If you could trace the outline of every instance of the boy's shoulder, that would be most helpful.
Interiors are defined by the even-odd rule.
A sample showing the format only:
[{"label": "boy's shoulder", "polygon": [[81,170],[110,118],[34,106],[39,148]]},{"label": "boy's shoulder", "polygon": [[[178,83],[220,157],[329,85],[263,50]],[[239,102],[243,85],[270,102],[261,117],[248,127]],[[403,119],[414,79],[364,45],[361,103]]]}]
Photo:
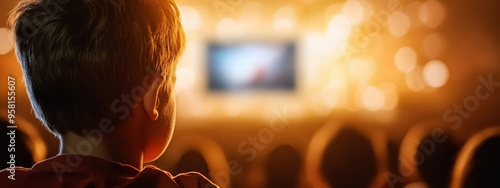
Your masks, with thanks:
[{"label": "boy's shoulder", "polygon": [[211,188],[217,186],[211,182],[201,174],[194,172],[180,174],[174,177],[170,173],[153,166],[147,166],[141,171],[131,166],[113,162],[98,158],[78,155],[59,155],[36,164],[31,168],[21,168],[23,167],[8,168],[0,171],[0,185],[8,187],[104,187],[161,187],[184,188]]}]

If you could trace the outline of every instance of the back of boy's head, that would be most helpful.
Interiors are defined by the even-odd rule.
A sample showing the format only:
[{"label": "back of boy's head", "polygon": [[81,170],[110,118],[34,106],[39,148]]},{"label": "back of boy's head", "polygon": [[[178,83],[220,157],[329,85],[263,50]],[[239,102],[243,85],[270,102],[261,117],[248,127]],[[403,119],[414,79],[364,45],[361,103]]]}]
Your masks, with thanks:
[{"label": "back of boy's head", "polygon": [[166,81],[165,88],[168,96],[172,96],[176,63],[184,46],[184,34],[180,23],[179,12],[173,0],[24,0],[11,12],[11,23],[14,30],[17,56],[21,64],[28,94],[35,114],[50,131],[57,135],[61,135],[69,131],[82,135],[82,130],[97,128],[101,119],[108,118],[117,123],[126,119],[131,115],[130,111],[115,109],[116,103],[121,101],[122,95],[133,95],[132,101],[140,103],[140,94],[145,92],[143,87],[152,76],[162,76]]}]

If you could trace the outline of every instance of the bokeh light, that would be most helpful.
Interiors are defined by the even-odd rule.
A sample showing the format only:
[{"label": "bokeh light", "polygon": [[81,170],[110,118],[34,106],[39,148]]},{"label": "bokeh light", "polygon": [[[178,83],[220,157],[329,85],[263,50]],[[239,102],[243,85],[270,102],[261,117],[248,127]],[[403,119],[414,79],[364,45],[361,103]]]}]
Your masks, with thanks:
[{"label": "bokeh light", "polygon": [[177,93],[180,93],[189,90],[193,87],[196,80],[196,78],[195,73],[191,69],[183,67],[179,67],[181,68],[177,68],[176,75],[177,73],[177,81],[175,87]]},{"label": "bokeh light", "polygon": [[333,41],[331,42],[338,43],[345,42],[348,38],[350,35],[352,30],[352,26],[348,18],[347,18],[343,15],[337,15],[330,20],[328,24],[328,37]]},{"label": "bokeh light", "polygon": [[356,25],[361,23],[363,20],[365,12],[364,9],[363,5],[358,1],[354,0],[348,0],[343,6],[342,10],[342,14],[345,15],[348,20],[352,25]]},{"label": "bokeh light", "polygon": [[403,47],[398,50],[395,56],[395,62],[396,66],[401,72],[408,73],[414,69],[417,63],[418,59],[416,52],[411,48],[409,47]]},{"label": "bokeh light", "polygon": [[426,0],[428,1],[424,2],[420,8],[419,12],[419,16],[421,20],[426,26],[431,28],[435,28],[441,24],[445,17],[445,10],[444,8],[439,1],[435,0]]},{"label": "bokeh light", "polygon": [[418,1],[412,1],[406,5],[404,11],[408,16],[410,19],[412,28],[413,27],[421,27],[423,24],[421,20],[419,15],[420,9],[422,5],[422,2]]},{"label": "bokeh light", "polygon": [[428,86],[435,88],[439,88],[443,86],[447,83],[449,76],[449,72],[447,66],[442,61],[436,60],[432,60],[425,66],[423,74],[425,82]]},{"label": "bokeh light", "polygon": [[369,2],[371,1],[356,1],[361,4],[363,8],[363,16],[364,14],[362,22],[365,22],[373,18],[374,17],[372,17],[375,11],[374,12],[373,5]]},{"label": "bokeh light", "polygon": [[407,15],[403,13],[398,12],[391,15],[388,20],[388,29],[390,33],[394,36],[399,38],[405,35],[408,31],[411,25],[411,22]]},{"label": "bokeh light", "polygon": [[385,100],[385,96],[383,91],[378,88],[371,86],[370,86],[366,88],[363,94],[362,99],[365,109],[369,110],[370,111],[380,111],[384,106]]},{"label": "bokeh light", "polygon": [[200,29],[200,28],[202,24],[202,19],[200,13],[194,8],[190,6],[180,6],[179,9],[181,16],[182,25],[186,31],[194,31]]}]

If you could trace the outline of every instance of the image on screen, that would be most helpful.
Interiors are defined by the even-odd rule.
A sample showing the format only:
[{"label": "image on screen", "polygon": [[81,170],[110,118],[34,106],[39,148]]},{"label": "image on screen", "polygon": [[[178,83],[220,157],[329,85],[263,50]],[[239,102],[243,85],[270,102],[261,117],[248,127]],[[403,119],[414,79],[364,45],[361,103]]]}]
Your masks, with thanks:
[{"label": "image on screen", "polygon": [[293,91],[295,88],[295,44],[290,42],[285,43],[275,42],[246,42],[222,43],[210,42],[208,50],[209,89],[212,91],[227,91],[280,90]]}]

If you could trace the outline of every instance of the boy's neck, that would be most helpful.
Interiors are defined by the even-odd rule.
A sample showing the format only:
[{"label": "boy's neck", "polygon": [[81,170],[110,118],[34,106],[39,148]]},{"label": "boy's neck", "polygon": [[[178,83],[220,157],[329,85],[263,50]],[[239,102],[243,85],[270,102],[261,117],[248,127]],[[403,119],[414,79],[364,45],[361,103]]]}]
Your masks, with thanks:
[{"label": "boy's neck", "polygon": [[104,137],[99,138],[96,136],[92,137],[92,136],[89,137],[81,136],[71,132],[69,132],[64,135],[60,137],[60,143],[61,145],[59,154],[75,154],[95,157],[103,159],[110,161],[117,162],[130,165],[140,170],[142,169],[143,158],[142,153],[139,148],[137,144],[129,143],[124,140],[115,138],[111,139],[103,138]]}]

